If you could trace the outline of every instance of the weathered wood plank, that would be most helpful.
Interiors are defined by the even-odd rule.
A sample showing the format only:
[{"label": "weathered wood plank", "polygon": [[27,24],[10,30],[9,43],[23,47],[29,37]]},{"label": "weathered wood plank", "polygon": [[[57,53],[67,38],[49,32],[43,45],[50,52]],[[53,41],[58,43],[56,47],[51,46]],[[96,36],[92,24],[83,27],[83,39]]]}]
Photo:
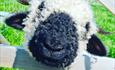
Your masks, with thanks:
[{"label": "weathered wood plank", "polygon": [[35,61],[34,58],[33,58],[27,53],[28,52],[23,49],[19,48],[17,49],[19,50],[15,53],[17,54],[13,67],[15,68],[19,67],[17,68],[21,68],[25,70],[61,70],[62,69],[53,68],[51,69],[51,67],[44,65]]},{"label": "weathered wood plank", "polygon": [[9,47],[5,46],[5,47],[1,45],[0,46],[0,67],[13,67],[14,62],[16,55],[17,54],[15,54],[17,49],[13,47]]},{"label": "weathered wood plank", "polygon": [[50,67],[40,63],[36,62],[34,58],[31,57],[27,51],[23,48],[10,46],[4,45],[0,45],[0,67],[7,67],[20,68],[26,70],[63,70],[63,68],[58,69],[60,68],[58,68]]},{"label": "weathered wood plank", "polygon": [[[108,58],[108,57],[99,57],[99,56],[93,56],[93,55],[90,56],[89,54],[86,53],[84,55],[85,55],[85,65],[86,65],[86,67],[89,67],[90,69],[88,69],[86,68],[86,70],[115,70],[115,59],[112,58]],[[90,61],[88,62],[88,61]],[[89,63],[90,62],[90,63]]]},{"label": "weathered wood plank", "polygon": [[115,15],[115,0],[98,0],[104,5]]},{"label": "weathered wood plank", "polygon": [[[39,62],[40,63],[36,62],[36,60],[35,59],[31,57],[27,51],[23,48],[18,48],[9,46],[8,48],[7,45],[0,45],[0,67],[8,67],[21,68],[25,70],[67,70],[62,68],[58,69],[60,68],[55,68],[47,66]],[[110,58],[106,57],[101,57],[90,55],[90,54],[86,52],[81,56],[76,57],[79,59],[77,61],[76,59],[76,64],[77,65],[73,66],[73,69],[74,70],[115,70],[115,59]],[[76,69],[74,69],[74,68],[78,68]],[[11,65],[6,65],[9,64]],[[4,60],[5,58],[5,62]]]}]

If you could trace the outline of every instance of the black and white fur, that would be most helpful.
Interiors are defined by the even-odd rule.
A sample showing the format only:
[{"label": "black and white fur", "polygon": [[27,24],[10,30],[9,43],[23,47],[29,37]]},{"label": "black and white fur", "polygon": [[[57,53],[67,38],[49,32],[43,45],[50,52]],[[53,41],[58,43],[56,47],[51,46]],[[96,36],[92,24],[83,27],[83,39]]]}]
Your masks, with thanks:
[{"label": "black and white fur", "polygon": [[[28,46],[29,51],[30,51],[37,61],[47,65],[49,66],[61,68],[59,67],[70,67],[76,64],[76,60],[83,51],[87,51],[92,54],[102,56],[106,56],[106,52],[107,53],[105,48],[101,41],[98,39],[96,35],[95,35],[98,29],[96,26],[91,9],[88,3],[84,0],[42,0],[31,0],[30,2],[29,0],[30,7],[28,11],[30,13],[19,13],[9,17],[9,18],[6,19],[6,24],[17,29],[25,31],[25,45],[23,46]],[[71,68],[70,68],[70,70],[74,70]]]}]

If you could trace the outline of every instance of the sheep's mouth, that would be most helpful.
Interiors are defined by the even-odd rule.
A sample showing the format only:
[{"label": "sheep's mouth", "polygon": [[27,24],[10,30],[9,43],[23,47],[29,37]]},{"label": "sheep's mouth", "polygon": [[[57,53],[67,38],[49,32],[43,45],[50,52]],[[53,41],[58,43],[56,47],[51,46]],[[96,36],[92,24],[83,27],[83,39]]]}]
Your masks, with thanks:
[{"label": "sheep's mouth", "polygon": [[54,50],[53,48],[53,50],[48,48],[48,49],[45,47],[43,47],[42,50],[43,50],[41,55],[48,59],[57,60],[57,61],[61,59],[62,59],[70,53],[66,51],[68,50],[63,49],[59,50]]},{"label": "sheep's mouth", "polygon": [[61,46],[57,46],[57,44],[51,45],[50,44],[48,45],[47,43],[43,43],[44,46],[49,50],[55,51],[59,51],[64,49],[65,48],[60,45]]}]

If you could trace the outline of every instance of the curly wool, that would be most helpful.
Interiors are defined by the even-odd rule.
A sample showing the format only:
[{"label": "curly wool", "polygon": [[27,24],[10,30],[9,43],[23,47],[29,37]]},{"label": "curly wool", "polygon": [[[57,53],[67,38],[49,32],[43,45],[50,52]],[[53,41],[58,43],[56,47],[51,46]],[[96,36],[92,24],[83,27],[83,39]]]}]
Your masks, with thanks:
[{"label": "curly wool", "polygon": [[[25,24],[25,28],[23,29],[26,33],[26,45],[30,47],[29,48],[32,53],[32,54],[37,60],[42,62],[48,65],[56,67],[64,67],[68,66],[73,62],[75,58],[77,53],[79,54],[80,53],[84,50],[86,50],[86,46],[89,39],[90,39],[91,35],[95,34],[97,30],[97,28],[93,19],[92,10],[91,12],[90,7],[86,1],[85,3],[85,0],[47,0],[31,0],[30,3],[30,10],[29,8],[30,14],[29,12],[28,16],[23,24]],[[55,12],[56,13],[59,15],[59,13],[64,13],[60,16],[56,16]],[[65,30],[64,31],[64,34],[61,33],[61,29]],[[69,17],[63,18],[61,18],[64,15]],[[68,38],[66,33],[70,33]],[[70,21],[72,21],[67,23],[66,22],[65,20]],[[57,17],[60,18],[59,21],[58,19],[57,21]],[[67,46],[68,44],[69,48],[67,50]],[[88,29],[86,29],[86,28],[88,24]],[[53,28],[50,30],[51,26]],[[77,46],[79,50],[77,51]],[[51,41],[53,41],[52,45],[51,42]],[[58,22],[58,25],[57,24],[56,22]],[[61,34],[62,36],[62,37],[60,36]],[[75,39],[72,38],[76,37],[75,38]],[[39,7],[41,6],[42,8]],[[66,15],[63,14],[68,14]],[[54,37],[53,35],[54,32]],[[54,41],[52,40],[55,39]],[[60,19],[64,19],[62,20]],[[64,26],[63,24],[64,22]],[[60,26],[58,27],[56,26]],[[74,29],[75,27],[75,31]],[[56,31],[57,29],[58,31]],[[59,31],[59,33],[57,32]],[[59,46],[58,44],[59,42]],[[53,54],[52,52],[53,50]],[[55,14],[55,17],[54,15]],[[65,28],[66,27],[68,28]],[[71,31],[68,31],[69,30]]]},{"label": "curly wool", "polygon": [[[91,36],[91,35],[96,33],[97,32],[97,28],[95,22],[93,18],[92,12],[89,5],[88,4],[85,0],[62,0],[64,1],[60,0],[44,0],[46,1],[42,0],[31,0],[30,3],[30,10],[29,8],[30,14],[29,12],[27,19],[26,17],[26,21],[22,24],[24,24],[27,26],[24,29],[24,31],[28,34],[26,35],[27,39],[27,44],[30,39],[31,41],[32,36],[33,36],[36,29],[36,25],[37,27],[40,23],[39,21],[43,20],[41,21],[43,21],[51,14],[55,12],[64,12],[66,13],[70,15],[68,16],[71,16],[73,21],[74,21],[76,25],[75,25],[78,31],[76,32],[79,33],[79,40],[84,40],[84,36],[85,37],[89,39]],[[44,1],[44,7],[42,11],[41,12],[39,8],[38,10],[39,7]],[[91,23],[89,25],[89,31],[87,32],[85,27],[87,23],[87,22]],[[85,35],[86,33],[86,37]]]},{"label": "curly wool", "polygon": [[31,52],[32,52],[34,57],[39,61],[41,61],[46,64],[51,66],[60,67],[65,67],[71,64],[74,60],[73,60],[76,56],[77,55],[76,52],[78,47],[77,47],[78,45],[77,40],[77,36],[76,29],[74,25],[75,24],[67,14],[63,13],[53,13],[55,14],[51,14],[45,21],[41,22],[39,26],[38,26],[32,39],[31,41],[30,39],[29,45],[30,47],[29,48]]}]

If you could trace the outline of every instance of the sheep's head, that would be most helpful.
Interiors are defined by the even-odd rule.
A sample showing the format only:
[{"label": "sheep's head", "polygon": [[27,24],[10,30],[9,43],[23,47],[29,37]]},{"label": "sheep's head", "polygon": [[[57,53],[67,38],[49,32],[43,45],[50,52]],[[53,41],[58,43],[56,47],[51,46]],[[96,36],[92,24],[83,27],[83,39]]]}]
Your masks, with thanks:
[{"label": "sheep's head", "polygon": [[104,46],[97,36],[95,34],[97,30],[97,28],[93,19],[93,16],[90,8],[88,4],[82,0],[44,0],[46,1],[40,0],[31,0],[29,3],[30,7],[29,12],[23,13],[19,13],[12,16],[6,19],[6,24],[10,26],[20,30],[24,30],[26,34],[26,42],[28,47],[29,45],[29,49],[32,53],[32,54],[36,59],[37,60],[42,62],[48,65],[56,67],[65,67],[71,64],[74,60],[74,59],[77,55],[78,54],[84,50],[86,50],[90,53],[95,55],[104,56],[106,55],[106,50]]}]

